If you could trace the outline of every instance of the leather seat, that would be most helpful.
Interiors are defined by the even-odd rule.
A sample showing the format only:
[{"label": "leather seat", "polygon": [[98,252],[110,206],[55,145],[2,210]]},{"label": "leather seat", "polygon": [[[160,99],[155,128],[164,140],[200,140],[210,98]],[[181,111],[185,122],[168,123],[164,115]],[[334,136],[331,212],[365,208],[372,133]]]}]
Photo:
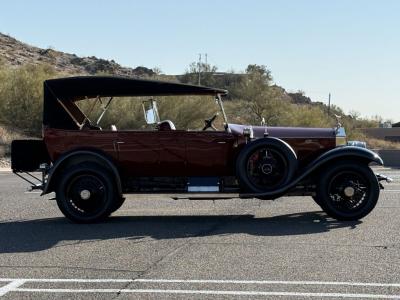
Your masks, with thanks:
[{"label": "leather seat", "polygon": [[157,128],[160,132],[161,131],[176,130],[175,126],[172,121],[168,120],[164,120],[160,122],[157,124]]}]

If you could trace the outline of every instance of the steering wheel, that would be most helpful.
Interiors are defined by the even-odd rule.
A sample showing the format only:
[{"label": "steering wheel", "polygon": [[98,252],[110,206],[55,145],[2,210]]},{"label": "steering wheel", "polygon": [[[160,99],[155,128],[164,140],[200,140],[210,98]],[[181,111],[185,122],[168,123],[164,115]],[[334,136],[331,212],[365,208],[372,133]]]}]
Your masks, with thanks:
[{"label": "steering wheel", "polygon": [[217,129],[213,124],[213,123],[217,117],[218,117],[219,113],[217,113],[209,119],[204,120],[204,123],[205,125],[202,130],[204,131],[208,129],[208,128],[212,128],[215,132]]}]

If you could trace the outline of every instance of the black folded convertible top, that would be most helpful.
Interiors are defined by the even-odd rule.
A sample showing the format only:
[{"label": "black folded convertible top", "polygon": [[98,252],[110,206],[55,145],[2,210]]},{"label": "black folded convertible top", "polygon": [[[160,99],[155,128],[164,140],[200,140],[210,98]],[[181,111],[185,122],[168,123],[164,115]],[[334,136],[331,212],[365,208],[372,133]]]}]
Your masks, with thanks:
[{"label": "black folded convertible top", "polygon": [[206,95],[227,94],[226,90],[201,86],[190,85],[186,84],[170,82],[129,78],[125,77],[99,76],[80,76],[76,77],[71,77],[47,80],[44,83],[44,88],[50,90],[52,95],[58,99],[74,101],[81,100],[87,98],[112,96],[116,97],[131,96],[155,96],[178,95]]},{"label": "black folded convertible top", "polygon": [[223,89],[161,81],[137,79],[113,76],[79,76],[63,78],[53,79],[44,81],[44,101],[43,124],[48,127],[71,129],[76,127],[72,119],[59,102],[72,102],[82,100],[87,98],[104,97],[146,96],[196,95],[226,95],[227,91]]}]

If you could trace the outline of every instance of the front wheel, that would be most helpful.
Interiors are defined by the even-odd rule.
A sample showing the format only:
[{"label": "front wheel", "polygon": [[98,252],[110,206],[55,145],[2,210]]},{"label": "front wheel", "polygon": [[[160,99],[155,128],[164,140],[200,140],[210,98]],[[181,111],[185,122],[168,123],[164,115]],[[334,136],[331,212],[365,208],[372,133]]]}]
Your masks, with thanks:
[{"label": "front wheel", "polygon": [[100,221],[109,216],[115,207],[115,187],[110,175],[106,170],[95,164],[84,164],[68,168],[61,176],[56,192],[57,205],[63,214],[72,221],[79,223],[91,223]]},{"label": "front wheel", "polygon": [[355,162],[345,161],[333,166],[321,176],[318,184],[316,197],[323,210],[330,216],[338,220],[349,221],[359,220],[369,214],[373,209],[378,201],[380,189],[378,181],[374,173],[366,164]]}]

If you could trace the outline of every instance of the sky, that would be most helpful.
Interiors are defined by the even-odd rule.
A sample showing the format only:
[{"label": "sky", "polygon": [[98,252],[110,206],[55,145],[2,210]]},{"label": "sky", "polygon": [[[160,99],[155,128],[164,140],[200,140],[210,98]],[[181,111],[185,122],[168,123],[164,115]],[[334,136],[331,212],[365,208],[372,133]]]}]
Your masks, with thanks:
[{"label": "sky", "polygon": [[94,56],[114,60],[124,66],[134,67],[138,66],[157,67],[167,74],[182,74],[190,63],[197,60],[199,53],[207,53],[209,63],[217,66],[219,71],[243,71],[248,64],[265,65],[271,70],[275,83],[290,91],[302,90],[315,101],[328,102],[328,93],[332,94],[332,103],[343,108],[345,112],[356,111],[367,118],[377,115],[400,122],[400,1],[342,0],[292,0],[268,1],[210,0],[196,1],[188,0],[104,1],[100,0],[36,1],[5,0],[1,3],[0,16],[0,31],[32,45],[45,48],[49,47],[81,56]]}]

